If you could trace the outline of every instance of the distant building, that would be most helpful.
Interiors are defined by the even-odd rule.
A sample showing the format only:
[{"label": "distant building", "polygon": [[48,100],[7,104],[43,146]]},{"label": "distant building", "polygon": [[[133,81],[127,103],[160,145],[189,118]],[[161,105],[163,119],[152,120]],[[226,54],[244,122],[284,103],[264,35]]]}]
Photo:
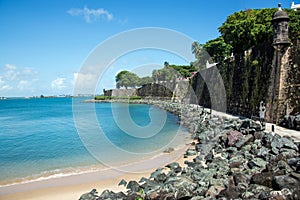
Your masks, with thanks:
[{"label": "distant building", "polygon": [[292,1],[291,8],[292,9],[296,10],[294,11],[300,10],[300,4],[296,4],[293,2]]}]

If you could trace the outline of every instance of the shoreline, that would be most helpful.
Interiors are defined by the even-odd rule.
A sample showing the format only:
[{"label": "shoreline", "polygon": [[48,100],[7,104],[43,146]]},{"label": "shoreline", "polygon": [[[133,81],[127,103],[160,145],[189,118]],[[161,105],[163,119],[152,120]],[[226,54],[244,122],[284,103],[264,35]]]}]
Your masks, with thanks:
[{"label": "shoreline", "polygon": [[[87,165],[85,166],[65,168],[61,169],[57,169],[49,171],[46,171],[39,174],[35,174],[29,177],[24,177],[8,180],[6,180],[0,181],[0,196],[1,194],[1,188],[21,184],[25,184],[38,181],[42,181],[54,178],[61,178],[70,176],[83,174],[96,172],[105,170],[107,167],[104,165],[100,166],[97,164],[93,164],[91,165]],[[161,152],[157,150],[157,154],[153,155],[142,155],[143,160],[146,159],[152,159],[152,157],[162,156],[164,153],[163,154],[164,149],[162,147]],[[127,162],[116,163],[116,166],[120,167],[133,164],[137,164],[141,162],[139,161],[125,161]],[[183,135],[185,136],[180,136],[189,141],[190,137],[190,133],[187,131],[182,131]],[[180,143],[180,147],[185,145],[184,143]]]},{"label": "shoreline", "polygon": [[[88,192],[94,188],[100,189],[104,189],[108,188],[120,191],[124,191],[124,187],[117,185],[122,179],[131,180],[133,179],[137,181],[142,177],[149,177],[150,173],[157,168],[168,164],[172,162],[177,162],[183,165],[185,161],[183,155],[190,145],[191,144],[184,144],[183,147],[176,149],[169,153],[163,153],[155,158],[146,160],[139,164],[134,163],[133,165],[125,166],[122,167],[123,172],[116,169],[107,169],[100,171],[90,172],[62,177],[54,178],[49,179],[17,184],[6,186],[0,188],[0,199],[15,200],[20,199],[24,200],[29,199],[35,200],[42,199],[53,199],[55,195],[61,199],[74,199],[75,195],[77,200],[82,193]],[[132,167],[139,172],[133,173],[127,173],[125,172],[129,167],[132,171]],[[156,166],[151,166],[154,162]],[[18,190],[18,192],[14,191]]]},{"label": "shoreline", "polygon": [[[34,184],[21,184],[17,186],[11,186],[11,189],[15,188],[24,189],[20,192],[11,194],[7,193],[2,196],[0,187],[0,199],[33,199],[33,200],[58,198],[59,199],[79,199],[79,196],[90,191],[94,188],[96,188],[100,195],[102,191],[106,189],[113,190],[114,192],[119,191],[126,192],[125,187],[119,187],[118,184],[122,179],[128,180],[138,180],[143,177],[149,177],[150,173],[154,171],[158,167],[149,167],[147,172],[137,173],[123,173],[112,170],[112,173],[104,173],[94,172],[55,179],[51,179],[39,182],[41,186],[35,188],[31,188],[35,185],[39,185],[36,181]],[[164,167],[165,165],[175,161],[179,163],[183,167],[187,166],[190,163],[196,162],[193,156],[182,156],[187,154],[187,150],[194,149],[195,142],[193,138],[198,127],[199,120],[205,120],[209,118],[213,121],[220,119],[227,121],[241,121],[238,117],[223,113],[212,111],[212,116],[210,116],[210,110],[201,108],[201,106],[189,104],[182,104],[158,101],[146,101],[140,102],[135,101],[129,103],[144,103],[153,105],[179,116],[179,120],[180,124],[189,130],[189,136],[191,136],[190,143],[182,145],[185,147],[174,150],[168,154],[163,154],[157,158],[156,162],[165,162],[165,164],[157,163],[159,168]],[[300,141],[299,131],[295,131],[278,127],[275,132],[283,136],[292,138],[297,141]],[[266,130],[263,132],[267,133],[270,130],[271,124],[267,124]],[[184,112],[180,113],[181,109],[186,109],[192,112]],[[174,154],[176,154],[176,159],[171,159],[170,157]],[[197,117],[197,113],[202,111],[201,117]],[[212,140],[218,137],[213,136]],[[164,157],[169,159],[167,162]],[[190,145],[193,141],[194,145]],[[202,154],[203,158],[206,154]],[[201,134],[198,131],[197,134]]]},{"label": "shoreline", "polygon": [[[121,169],[125,169],[128,167],[142,164],[148,161],[149,160],[161,159],[166,157],[174,152],[178,152],[179,153],[189,145],[190,145],[191,141],[190,136],[188,132],[185,132],[184,143],[177,147],[170,147],[166,148],[162,151],[157,154],[149,156],[144,156],[141,160],[135,161],[129,161],[116,165],[118,166],[112,167],[110,168],[105,165],[101,165],[100,161],[98,165],[94,164],[81,167],[68,168],[56,170],[51,171],[40,174],[38,174],[33,177],[28,177],[16,179],[9,181],[3,181],[4,184],[0,185],[0,197],[1,195],[1,190],[2,188],[11,187],[18,185],[27,184],[36,182],[45,181],[52,179],[61,179],[65,177],[76,176],[80,176],[85,174],[96,173],[100,173],[104,171],[110,170]],[[169,152],[164,152],[170,148],[173,150]]]},{"label": "shoreline", "polygon": [[[94,183],[98,185],[101,183],[102,186],[104,184],[103,188],[107,188],[107,182],[104,180],[100,180],[102,179],[101,174],[105,175],[110,174],[107,179],[114,177],[114,183],[110,186],[117,185],[122,178],[121,177],[128,178],[137,176],[138,178],[142,175],[148,177],[151,171],[170,163],[176,161],[184,165],[184,161],[187,159],[182,157],[194,139],[193,138],[191,133],[187,131],[186,139],[184,143],[177,149],[175,146],[174,150],[169,153],[162,152],[155,156],[150,158],[146,158],[142,162],[138,161],[131,164],[129,163],[128,167],[138,167],[150,161],[149,165],[136,170],[147,170],[147,173],[140,173],[142,172],[128,174],[119,172],[112,169],[98,169],[90,171],[85,171],[77,173],[64,174],[61,176],[57,176],[57,174],[52,175],[48,177],[40,177],[37,179],[16,183],[0,186],[0,199],[4,198],[7,199],[19,199],[22,195],[22,199],[27,195],[32,199],[38,198],[42,190],[50,195],[54,195],[54,193],[50,194],[48,189],[55,188],[58,190],[61,188],[69,188],[71,191],[71,188],[75,189],[76,186],[79,185],[86,188],[87,185],[92,186]],[[147,104],[156,105],[149,101],[135,101],[130,103]],[[121,166],[121,167],[126,169],[127,165]],[[153,165],[154,162],[156,166],[147,167]],[[120,180],[115,180],[118,176]],[[172,114],[174,114],[178,116],[177,112]],[[64,199],[68,198],[65,195]],[[179,117],[179,124],[181,120]],[[121,102],[119,101],[113,101],[116,102]],[[166,110],[169,112],[171,110]],[[63,193],[65,191],[60,191]],[[100,101],[101,103],[104,101]]]}]

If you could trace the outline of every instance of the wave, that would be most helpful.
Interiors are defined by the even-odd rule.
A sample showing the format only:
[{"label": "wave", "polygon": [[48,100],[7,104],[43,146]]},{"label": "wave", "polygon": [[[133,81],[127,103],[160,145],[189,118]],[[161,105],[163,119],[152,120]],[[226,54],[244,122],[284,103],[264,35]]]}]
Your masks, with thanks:
[{"label": "wave", "polygon": [[[27,177],[10,180],[4,181],[0,181],[0,188],[29,183],[47,180],[79,175],[97,172],[100,172],[108,170],[118,170],[121,172],[127,173],[130,172],[125,170],[131,168],[138,169],[135,167],[142,166],[139,170],[143,170],[143,165],[145,170],[151,170],[157,167],[161,167],[161,164],[156,164],[159,166],[155,166],[155,161],[159,160],[162,162],[169,160],[165,158],[167,158],[175,160],[179,158],[184,153],[189,144],[185,143],[175,147],[172,155],[170,158],[170,154],[162,152],[150,157],[143,157],[138,161],[134,162],[130,161],[126,163],[121,164],[116,167],[108,167],[101,165],[94,165],[82,167],[73,167],[48,171],[42,173]],[[150,162],[154,166],[149,165]],[[140,171],[135,173],[141,173]],[[134,173],[133,171],[129,173]],[[147,163],[147,165],[144,164]],[[164,163],[167,164],[169,163]]]},{"label": "wave", "polygon": [[55,178],[59,178],[76,175],[94,172],[98,171],[105,170],[105,168],[101,168],[100,166],[96,167],[97,166],[90,166],[88,167],[83,167],[77,168],[73,167],[71,168],[57,169],[49,171],[47,171],[31,176],[22,178],[12,179],[13,180],[0,181],[0,188],[14,185],[23,184],[39,181],[47,180]]}]

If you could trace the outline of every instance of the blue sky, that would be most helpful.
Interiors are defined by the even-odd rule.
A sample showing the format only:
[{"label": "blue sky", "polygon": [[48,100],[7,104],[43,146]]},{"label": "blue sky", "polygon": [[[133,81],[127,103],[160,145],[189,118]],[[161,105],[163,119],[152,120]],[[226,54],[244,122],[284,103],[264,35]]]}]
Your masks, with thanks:
[{"label": "blue sky", "polygon": [[[147,27],[159,27],[174,30],[202,43],[208,40],[216,38],[219,34],[217,29],[225,20],[227,16],[236,11],[247,9],[254,9],[270,7],[277,7],[278,1],[270,0],[266,1],[258,0],[236,0],[232,1],[218,0],[213,1],[199,0],[23,0],[0,0],[0,96],[19,96],[72,94],[74,80],[85,60],[97,45],[116,34],[133,29]],[[102,88],[114,87],[114,77],[117,72],[123,69],[130,70],[138,66],[154,63],[158,67],[165,61],[176,64],[188,64],[189,62],[169,53],[148,50],[139,52],[134,55],[130,54],[122,57],[113,64],[113,69],[103,76],[96,93],[101,93]],[[285,0],[281,2],[284,8],[290,7],[291,1]]]}]

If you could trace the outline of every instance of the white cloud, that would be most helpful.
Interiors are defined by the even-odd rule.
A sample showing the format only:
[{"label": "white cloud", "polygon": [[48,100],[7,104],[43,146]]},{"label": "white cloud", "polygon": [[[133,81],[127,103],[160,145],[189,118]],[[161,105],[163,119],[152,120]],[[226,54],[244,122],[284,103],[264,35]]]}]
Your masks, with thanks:
[{"label": "white cloud", "polygon": [[9,64],[5,64],[5,71],[6,69],[4,76],[5,79],[9,81],[13,81],[17,79],[17,77],[19,74],[19,72],[15,70],[17,70],[17,67],[13,65]]},{"label": "white cloud", "polygon": [[58,78],[60,77],[57,78],[51,82],[51,86],[52,90],[56,91],[60,91],[66,88],[66,78]]},{"label": "white cloud", "polygon": [[9,64],[5,64],[5,67],[9,70],[16,70],[18,68],[16,66]]},{"label": "white cloud", "polygon": [[0,86],[0,91],[6,91],[11,90],[14,88],[12,86],[8,85],[2,85],[4,86]]},{"label": "white cloud", "polygon": [[0,86],[2,86],[5,82],[3,80],[2,76],[0,76]]},{"label": "white cloud", "polygon": [[4,76],[5,76],[5,80],[6,78],[7,80],[12,81],[16,80],[19,75],[19,72],[17,71],[11,70],[7,70]]},{"label": "white cloud", "polygon": [[20,80],[17,86],[18,89],[23,90],[29,87],[31,84],[30,82],[25,80],[21,80],[21,82]]},{"label": "white cloud", "polygon": [[100,18],[101,19],[105,19],[109,21],[111,21],[113,18],[113,14],[102,8],[96,9],[90,9],[87,7],[85,5],[83,9],[76,8],[72,8],[66,12],[72,16],[78,16],[83,15],[86,22],[91,23],[89,22],[95,21]]},{"label": "white cloud", "polygon": [[74,73],[74,78],[73,82],[74,88],[74,93],[75,95],[80,94],[94,94],[96,86],[97,86],[98,78],[98,76],[94,73]]},{"label": "white cloud", "polygon": [[32,84],[38,80],[36,77],[38,73],[34,70],[30,68],[18,67],[14,65],[10,64],[5,64],[4,68],[1,68],[5,70],[0,71],[0,91],[5,93],[1,94],[0,96],[4,96],[10,94],[6,92],[8,92],[9,90],[13,90],[16,95],[21,94],[25,94],[34,90],[34,85]]},{"label": "white cloud", "polygon": [[23,69],[21,73],[23,74],[21,75],[29,75],[30,76],[35,75],[38,73],[36,71],[30,68],[27,67]]},{"label": "white cloud", "polygon": [[4,78],[9,81],[17,81],[26,78],[32,78],[35,74],[36,76],[37,72],[30,68],[19,68],[15,66],[10,64],[6,64],[5,67],[5,69]]}]

